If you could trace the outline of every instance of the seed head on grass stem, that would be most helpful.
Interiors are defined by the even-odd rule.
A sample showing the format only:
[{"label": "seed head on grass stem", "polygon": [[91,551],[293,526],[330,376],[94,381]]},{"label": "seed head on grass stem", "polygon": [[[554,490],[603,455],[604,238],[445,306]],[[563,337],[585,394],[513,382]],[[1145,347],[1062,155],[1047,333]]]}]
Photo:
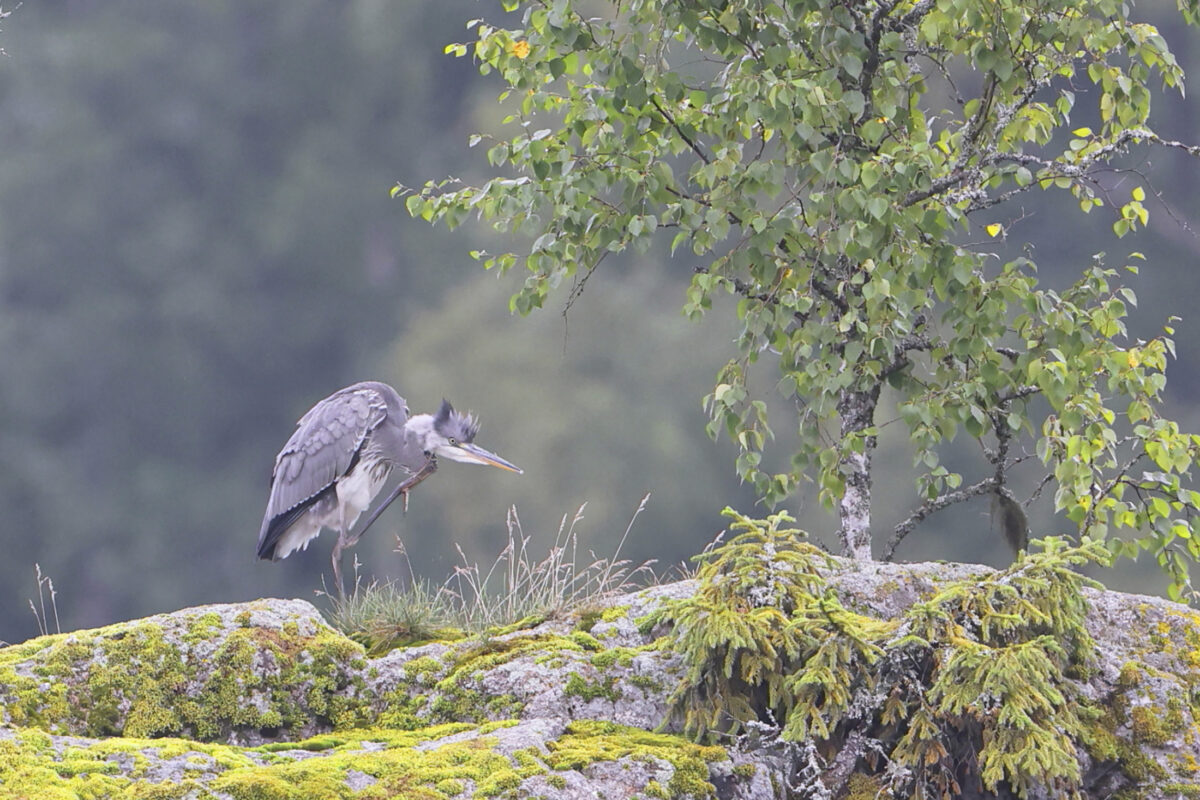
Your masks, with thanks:
[{"label": "seed head on grass stem", "polygon": [[563,516],[553,545],[545,557],[537,561],[530,549],[530,537],[524,534],[515,505],[506,516],[507,544],[486,570],[470,560],[456,544],[462,562],[440,588],[413,578],[408,589],[393,583],[360,585],[347,600],[331,599],[330,624],[378,653],[399,645],[431,639],[457,638],[465,633],[481,633],[491,629],[511,627],[523,621],[535,622],[600,604],[604,599],[657,581],[650,560],[635,567],[619,555],[650,495],[643,496],[611,557],[602,559],[589,550],[585,556],[579,552],[577,527],[584,517],[585,503],[571,516]]},{"label": "seed head on grass stem", "polygon": [[506,546],[485,573],[477,563],[470,563],[462,550],[458,548],[463,565],[456,568],[447,585],[458,598],[466,627],[471,630],[510,626],[523,619],[546,619],[597,603],[610,596],[632,589],[638,579],[653,580],[652,561],[634,567],[619,555],[636,519],[644,510],[649,494],[642,498],[611,558],[598,558],[592,550],[582,557],[579,551],[577,526],[584,519],[585,503],[570,517],[563,515],[554,543],[545,558],[535,562],[529,548],[530,537],[525,535],[515,506],[509,509],[506,521],[508,537]]},{"label": "seed head on grass stem", "polygon": [[29,605],[35,617],[41,636],[50,634],[49,625],[49,618],[47,614],[45,594],[49,594],[51,612],[54,620],[54,633],[62,633],[57,612],[56,599],[56,592],[51,578],[41,572],[40,564],[35,563],[38,598],[38,602],[36,606],[33,599],[29,599]]}]

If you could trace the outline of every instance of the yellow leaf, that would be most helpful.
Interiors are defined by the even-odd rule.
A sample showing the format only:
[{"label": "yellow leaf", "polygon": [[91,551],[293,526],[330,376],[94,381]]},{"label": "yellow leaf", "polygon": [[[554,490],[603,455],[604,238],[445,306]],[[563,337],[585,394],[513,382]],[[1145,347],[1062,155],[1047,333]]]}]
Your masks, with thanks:
[{"label": "yellow leaf", "polygon": [[1136,350],[1131,350],[1127,352],[1127,357],[1128,367],[1135,368],[1139,366],[1140,360]]},{"label": "yellow leaf", "polygon": [[1143,188],[1139,186],[1133,189],[1132,194],[1132,198],[1136,201],[1140,202],[1144,201],[1146,196]]},{"label": "yellow leaf", "polygon": [[520,59],[525,59],[530,54],[531,48],[527,40],[522,40],[514,43],[511,48],[513,55]]},{"label": "yellow leaf", "polygon": [[990,237],[995,237],[1000,234],[1003,230],[1003,226],[998,223],[994,223],[987,225],[985,229]]},{"label": "yellow leaf", "polygon": [[1082,137],[1087,137],[1092,135],[1092,130],[1088,127],[1083,127],[1073,130],[1072,132],[1075,136]]}]

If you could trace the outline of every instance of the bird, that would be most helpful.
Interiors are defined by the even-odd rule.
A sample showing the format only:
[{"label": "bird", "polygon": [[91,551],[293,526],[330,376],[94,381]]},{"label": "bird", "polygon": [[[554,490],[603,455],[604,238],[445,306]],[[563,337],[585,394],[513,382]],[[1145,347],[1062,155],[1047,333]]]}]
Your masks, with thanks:
[{"label": "bird", "polygon": [[[472,414],[458,412],[444,398],[436,413],[411,415],[406,402],[390,384],[369,380],[343,388],[317,403],[298,420],[296,429],[276,458],[271,476],[270,492],[258,539],[257,557],[275,562],[306,546],[327,527],[338,535],[331,558],[338,597],[346,599],[341,574],[341,551],[354,546],[379,515],[401,494],[407,511],[408,492],[436,471],[439,457],[461,462],[488,465],[519,474],[523,471],[508,461],[474,443],[480,424]],[[374,511],[358,533],[351,533],[359,517],[376,498],[395,468],[407,475]]]}]

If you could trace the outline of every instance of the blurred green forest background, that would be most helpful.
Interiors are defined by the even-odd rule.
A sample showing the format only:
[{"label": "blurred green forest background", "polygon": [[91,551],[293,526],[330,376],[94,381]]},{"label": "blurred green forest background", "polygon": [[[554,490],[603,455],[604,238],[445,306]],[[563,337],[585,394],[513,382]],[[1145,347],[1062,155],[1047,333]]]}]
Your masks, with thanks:
[{"label": "blurred green forest background", "polygon": [[[707,440],[700,400],[733,350],[731,307],[689,324],[679,311],[693,263],[661,253],[609,262],[564,317],[566,298],[525,320],[506,312],[514,281],[483,273],[467,254],[495,236],[477,225],[453,233],[410,219],[388,189],[433,178],[488,174],[482,148],[468,149],[468,135],[499,125],[498,83],[479,76],[470,60],[443,55],[445,43],[471,40],[469,18],[502,16],[498,4],[468,0],[254,0],[173,4],[142,0],[39,0],[22,4],[2,23],[0,67],[0,614],[0,641],[16,642],[37,633],[35,564],[53,578],[63,630],[191,605],[272,596],[312,597],[328,567],[329,538],[277,565],[254,559],[272,460],[304,410],[334,390],[359,379],[381,379],[394,384],[415,411],[431,410],[444,396],[483,419],[479,442],[526,469],[522,477],[450,463],[414,494],[407,517],[391,509],[356,549],[367,578],[390,579],[417,573],[439,583],[459,561],[457,543],[473,561],[490,562],[505,542],[505,512],[514,503],[535,550],[549,547],[563,517],[588,504],[578,530],[583,548],[610,555],[644,493],[653,494],[621,556],[667,568],[697,552],[722,529],[724,505],[755,514],[753,493],[736,481],[731,448]],[[1083,219],[1056,194],[1026,196],[1004,221],[1011,229],[1000,255],[1032,247],[1048,284],[1064,287],[1100,249],[1118,267],[1132,249],[1145,253],[1134,332],[1149,337],[1174,313],[1180,356],[1169,372],[1171,410],[1187,430],[1200,429],[1200,382],[1197,163],[1161,154],[1136,164],[1171,207],[1150,202],[1151,230],[1118,242],[1103,209]],[[904,543],[899,556],[1005,564],[1010,556],[989,527],[987,498],[933,517]],[[875,529],[887,532],[915,498],[903,443],[882,440]],[[1140,3],[1140,14],[1159,27],[1185,67],[1200,81],[1200,32],[1183,28],[1171,0]],[[1155,128],[1169,139],[1200,140],[1200,105],[1172,94],[1156,98]],[[1158,593],[1164,581],[1151,564],[1126,565],[1103,580],[1122,588]],[[833,519],[804,496],[789,507],[802,526],[828,541]],[[1030,516],[1034,534],[1067,531],[1042,498]],[[1088,125],[1086,89],[1080,86],[1080,125]],[[409,560],[394,552],[399,535]]]}]

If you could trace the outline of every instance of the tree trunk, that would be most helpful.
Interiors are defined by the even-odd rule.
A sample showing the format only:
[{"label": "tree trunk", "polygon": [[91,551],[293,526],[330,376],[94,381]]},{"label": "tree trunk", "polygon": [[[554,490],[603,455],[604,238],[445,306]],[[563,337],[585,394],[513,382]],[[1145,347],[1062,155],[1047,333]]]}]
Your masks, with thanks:
[{"label": "tree trunk", "polygon": [[839,535],[842,547],[842,555],[859,560],[872,560],[870,523],[871,509],[871,468],[873,452],[876,446],[876,436],[861,436],[861,432],[872,428],[879,395],[879,386],[867,391],[844,391],[837,406],[841,422],[841,438],[843,443],[850,437],[860,438],[861,448],[844,452],[839,465],[845,488],[838,505],[840,524]]}]

